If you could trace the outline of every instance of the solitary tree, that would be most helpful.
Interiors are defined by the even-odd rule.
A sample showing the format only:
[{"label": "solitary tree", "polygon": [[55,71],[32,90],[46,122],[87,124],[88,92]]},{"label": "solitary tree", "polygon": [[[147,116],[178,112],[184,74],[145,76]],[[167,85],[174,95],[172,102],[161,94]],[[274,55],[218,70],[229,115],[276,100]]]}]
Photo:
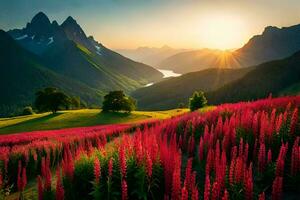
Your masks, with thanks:
[{"label": "solitary tree", "polygon": [[35,105],[39,112],[43,112],[52,111],[50,112],[55,113],[60,109],[68,109],[68,108],[70,105],[70,99],[67,95],[60,91],[56,88],[49,87],[37,92],[36,94]]},{"label": "solitary tree", "polygon": [[204,92],[200,91],[195,91],[191,98],[189,100],[189,106],[191,111],[194,111],[205,106],[207,104],[207,100],[204,94]]},{"label": "solitary tree", "polygon": [[129,97],[126,96],[123,92],[124,91],[112,91],[105,95],[104,98],[102,109],[104,112],[111,111],[115,112],[118,111],[125,111],[130,112],[136,109],[136,102],[133,98]]}]

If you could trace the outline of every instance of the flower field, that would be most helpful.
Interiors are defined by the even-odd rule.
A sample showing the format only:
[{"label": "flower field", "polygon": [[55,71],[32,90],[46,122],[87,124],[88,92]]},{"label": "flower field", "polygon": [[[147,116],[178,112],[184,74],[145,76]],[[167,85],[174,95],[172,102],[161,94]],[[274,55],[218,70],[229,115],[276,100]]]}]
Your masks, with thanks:
[{"label": "flower field", "polygon": [[83,129],[77,128],[58,131],[52,131],[18,134],[6,136],[0,136],[0,158],[1,162],[0,185],[3,191],[13,184],[13,190],[20,191],[20,198],[24,199],[23,192],[26,188],[27,182],[35,180],[38,193],[36,199],[42,200],[55,199],[59,200],[88,199],[130,199],[197,200],[256,199],[260,200],[267,199],[298,199],[300,195],[300,133],[298,109],[300,105],[300,96],[292,97],[270,98],[256,101],[221,105],[206,113],[194,112],[178,116],[165,120],[148,122],[131,127],[131,125],[109,125]]}]

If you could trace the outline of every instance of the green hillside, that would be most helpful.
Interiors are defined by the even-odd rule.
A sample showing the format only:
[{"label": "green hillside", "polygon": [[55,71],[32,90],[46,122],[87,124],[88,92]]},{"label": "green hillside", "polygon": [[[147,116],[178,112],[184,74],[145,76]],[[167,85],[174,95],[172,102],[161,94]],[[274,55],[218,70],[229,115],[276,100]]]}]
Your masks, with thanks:
[{"label": "green hillside", "polygon": [[239,79],[252,69],[250,68],[245,68],[241,69],[209,69],[201,71],[185,74],[179,77],[171,78],[148,87],[141,88],[132,93],[133,97],[137,99],[139,108],[142,109],[152,110],[176,108],[179,103],[183,103],[187,105],[189,97],[197,90],[201,90],[206,92],[215,90],[230,82],[231,81]]},{"label": "green hillside", "polygon": [[218,104],[224,102],[235,102],[247,100],[252,100],[260,98],[267,97],[271,93],[275,96],[280,95],[285,91],[290,91],[295,92],[300,81],[300,52],[297,52],[292,56],[285,59],[269,62],[259,65],[253,70],[248,73],[240,79],[232,82],[217,90],[207,94],[208,99],[210,103]]},{"label": "green hillside", "polygon": [[179,109],[164,111],[155,111],[151,112],[135,111],[131,114],[123,113],[103,113],[98,109],[84,109],[86,110],[61,111],[56,114],[47,113],[24,116],[9,118],[0,118],[0,134],[5,134],[38,130],[47,130],[67,128],[76,127],[81,127],[99,125],[121,123],[132,123],[145,120],[154,119],[165,119],[189,111],[186,109]]},{"label": "green hillside", "polygon": [[38,57],[20,47],[8,34],[0,30],[0,65],[1,69],[0,78],[0,88],[1,92],[0,105],[0,116],[4,116],[16,111],[24,106],[32,103],[36,91],[44,87],[54,86],[59,88],[71,95],[80,96],[85,101],[92,103],[100,103],[103,93],[84,84],[58,74],[48,69]]}]

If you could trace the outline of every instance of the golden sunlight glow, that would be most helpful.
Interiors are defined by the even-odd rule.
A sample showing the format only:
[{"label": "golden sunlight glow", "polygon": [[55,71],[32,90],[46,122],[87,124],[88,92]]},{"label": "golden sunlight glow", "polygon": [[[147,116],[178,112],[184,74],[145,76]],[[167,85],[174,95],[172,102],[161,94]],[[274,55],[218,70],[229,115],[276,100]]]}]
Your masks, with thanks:
[{"label": "golden sunlight glow", "polygon": [[247,39],[247,28],[239,17],[233,16],[219,15],[217,16],[210,16],[204,17],[200,23],[201,30],[199,30],[200,36],[199,36],[205,45],[211,48],[224,49],[222,50],[240,47],[241,43],[245,42]]}]

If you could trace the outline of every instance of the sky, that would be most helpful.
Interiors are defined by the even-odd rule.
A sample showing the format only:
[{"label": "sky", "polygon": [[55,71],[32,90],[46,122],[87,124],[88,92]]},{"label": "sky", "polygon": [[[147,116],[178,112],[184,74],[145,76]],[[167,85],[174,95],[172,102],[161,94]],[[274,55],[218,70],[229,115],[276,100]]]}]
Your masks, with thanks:
[{"label": "sky", "polygon": [[0,29],[8,30],[15,28],[21,28],[25,26],[37,12],[42,11],[52,20],[56,20],[60,23],[69,16],[74,17],[88,35],[93,35],[95,39],[110,48],[116,49],[135,48],[142,46],[159,47],[166,45],[176,48],[185,48],[194,49],[207,48],[230,49],[242,47],[253,35],[261,34],[266,26],[273,26],[282,27],[300,24],[300,0],[0,0]]}]

